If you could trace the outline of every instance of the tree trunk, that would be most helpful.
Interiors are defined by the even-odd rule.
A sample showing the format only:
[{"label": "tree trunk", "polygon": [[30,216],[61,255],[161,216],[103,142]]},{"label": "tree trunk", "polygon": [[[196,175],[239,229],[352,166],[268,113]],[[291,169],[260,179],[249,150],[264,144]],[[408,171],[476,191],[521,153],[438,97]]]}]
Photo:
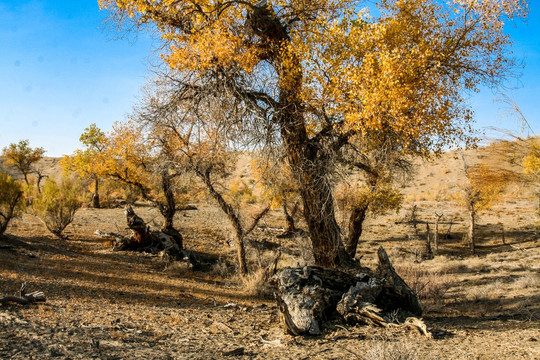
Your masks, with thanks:
[{"label": "tree trunk", "polygon": [[92,207],[96,209],[98,209],[100,208],[100,204],[99,189],[99,179],[98,177],[94,177],[94,191],[92,195]]},{"label": "tree trunk", "polygon": [[475,222],[476,214],[474,210],[470,208],[469,213],[469,221],[468,237],[469,247],[471,251],[472,254],[475,254],[476,249],[475,246]]},{"label": "tree trunk", "polygon": [[197,169],[194,171],[203,181],[207,188],[211,196],[215,199],[222,210],[227,216],[234,229],[237,249],[237,253],[238,269],[241,275],[245,275],[248,273],[244,240],[245,234],[239,218],[230,204],[226,202],[222,196],[215,188],[210,178],[210,168],[203,172]]},{"label": "tree trunk", "polygon": [[365,203],[366,204],[359,204],[353,208],[351,214],[348,227],[349,229],[348,237],[345,242],[344,246],[345,246],[346,253],[354,259],[357,249],[358,242],[363,230],[363,222],[364,222],[369,204]]},{"label": "tree trunk", "polygon": [[142,218],[139,217],[134,211],[131,206],[128,205],[126,208],[126,214],[128,227],[132,230],[133,234],[129,240],[130,244],[125,244],[127,248],[140,248],[152,245],[152,237],[149,228]]},{"label": "tree trunk", "polygon": [[434,243],[434,255],[438,255],[439,245],[439,225],[440,221],[443,216],[444,215],[440,215],[436,214],[436,218],[434,238],[433,237]]},{"label": "tree trunk", "polygon": [[279,94],[275,108],[276,112],[275,117],[280,128],[286,154],[293,173],[298,182],[304,208],[304,215],[310,234],[314,257],[316,264],[328,267],[335,267],[347,262],[350,258],[342,245],[339,227],[335,218],[334,203],[332,187],[328,177],[331,172],[333,163],[327,152],[321,138],[316,136],[310,139],[307,130],[304,112],[305,105],[302,98],[303,78],[303,67],[300,59],[291,47],[291,39],[288,26],[282,23],[268,6],[256,6],[250,16],[250,30],[262,38],[263,49],[268,59],[273,64],[279,79]]},{"label": "tree trunk", "polygon": [[12,201],[8,206],[7,210],[5,214],[0,211],[0,238],[6,230],[10,221],[13,217],[15,213],[15,209],[16,207],[23,195],[23,191],[19,191],[16,196],[12,199]]}]

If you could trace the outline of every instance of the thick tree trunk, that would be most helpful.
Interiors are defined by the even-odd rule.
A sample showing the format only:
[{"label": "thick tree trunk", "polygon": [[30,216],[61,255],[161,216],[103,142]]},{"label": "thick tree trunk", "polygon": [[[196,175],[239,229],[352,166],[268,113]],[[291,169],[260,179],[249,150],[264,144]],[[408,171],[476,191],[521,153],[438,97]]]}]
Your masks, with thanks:
[{"label": "thick tree trunk", "polygon": [[357,249],[358,242],[363,230],[363,222],[364,222],[369,204],[367,203],[365,204],[359,204],[353,208],[349,220],[349,224],[348,226],[349,230],[348,237],[345,242],[344,246],[345,246],[346,253],[354,259]]},{"label": "thick tree trunk", "polygon": [[262,51],[274,66],[279,78],[279,96],[275,106],[277,123],[279,124],[286,154],[293,173],[298,181],[304,208],[304,216],[308,226],[315,260],[318,265],[329,267],[336,267],[350,260],[341,242],[339,227],[335,218],[333,192],[328,176],[331,171],[332,161],[327,154],[321,138],[312,138],[308,136],[304,112],[305,105],[302,98],[303,80],[303,69],[301,61],[290,47],[291,41],[288,27],[279,20],[269,6],[256,6],[250,16],[250,25],[248,29],[263,39],[261,43],[263,47]]},{"label": "thick tree trunk", "polygon": [[98,209],[100,208],[99,186],[99,178],[95,177],[94,180],[94,190],[92,196],[92,207]]}]

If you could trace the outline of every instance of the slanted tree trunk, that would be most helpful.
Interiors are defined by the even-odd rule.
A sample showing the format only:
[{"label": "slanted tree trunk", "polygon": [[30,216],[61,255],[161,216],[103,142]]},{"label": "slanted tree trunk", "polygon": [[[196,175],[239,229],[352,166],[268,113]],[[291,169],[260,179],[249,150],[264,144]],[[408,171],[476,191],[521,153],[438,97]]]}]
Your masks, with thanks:
[{"label": "slanted tree trunk", "polygon": [[128,244],[124,244],[126,248],[140,248],[152,245],[152,238],[150,230],[148,226],[141,217],[138,216],[130,205],[128,205],[125,210],[126,214],[128,227],[132,230],[133,233],[130,239]]},{"label": "slanted tree trunk", "polygon": [[209,168],[204,171],[195,168],[195,173],[201,178],[210,194],[217,202],[222,211],[226,214],[233,228],[235,236],[237,253],[238,268],[239,272],[242,276],[248,273],[246,258],[246,253],[244,239],[250,232],[254,230],[257,224],[260,220],[271,208],[268,206],[254,218],[252,225],[246,230],[244,229],[239,216],[232,207],[215,188],[210,178],[211,169]]},{"label": "slanted tree trunk", "polygon": [[358,243],[363,230],[363,223],[365,219],[369,205],[369,203],[362,204],[357,204],[352,210],[349,220],[349,226],[348,224],[349,233],[344,245],[346,251],[350,257],[354,258],[356,254]]}]

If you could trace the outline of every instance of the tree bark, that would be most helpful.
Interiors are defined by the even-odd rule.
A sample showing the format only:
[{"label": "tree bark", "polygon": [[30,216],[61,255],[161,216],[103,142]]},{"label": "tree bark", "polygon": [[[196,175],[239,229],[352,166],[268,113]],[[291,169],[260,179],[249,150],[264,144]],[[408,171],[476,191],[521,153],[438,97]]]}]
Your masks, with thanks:
[{"label": "tree bark", "polygon": [[363,230],[363,223],[365,219],[369,205],[368,203],[364,204],[360,204],[353,208],[350,216],[348,228],[349,228],[349,233],[344,245],[346,251],[350,257],[354,258],[357,250],[357,246],[361,235]]},{"label": "tree bark", "polygon": [[12,296],[7,296],[0,298],[0,304],[8,303],[9,302],[13,302],[18,303],[22,305],[25,305],[36,302],[43,302],[47,300],[43,292],[37,291],[30,293],[25,292],[27,287],[25,282],[21,287],[20,293],[20,297]]},{"label": "tree bark", "polygon": [[296,214],[298,207],[298,203],[295,203],[293,210],[291,213],[289,213],[287,200],[286,202],[284,199],[282,207],[285,216],[286,224],[286,228],[285,232],[289,234],[294,233],[298,230],[297,229],[295,225],[294,215]]}]

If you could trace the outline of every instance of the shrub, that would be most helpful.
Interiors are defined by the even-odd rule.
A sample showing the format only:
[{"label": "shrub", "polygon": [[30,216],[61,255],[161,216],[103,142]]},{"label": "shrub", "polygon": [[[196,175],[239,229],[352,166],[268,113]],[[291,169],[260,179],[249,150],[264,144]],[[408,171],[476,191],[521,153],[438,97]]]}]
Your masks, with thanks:
[{"label": "shrub", "polygon": [[21,185],[13,180],[7,173],[0,171],[0,236],[4,233],[11,219],[19,214],[23,206],[23,191]]},{"label": "shrub", "polygon": [[47,179],[41,194],[33,203],[33,209],[38,216],[44,223],[49,231],[60,238],[64,238],[63,234],[64,229],[71,223],[77,210],[81,207],[82,203],[80,199],[81,189],[79,184],[73,180],[65,178],[59,183],[51,179]]}]

